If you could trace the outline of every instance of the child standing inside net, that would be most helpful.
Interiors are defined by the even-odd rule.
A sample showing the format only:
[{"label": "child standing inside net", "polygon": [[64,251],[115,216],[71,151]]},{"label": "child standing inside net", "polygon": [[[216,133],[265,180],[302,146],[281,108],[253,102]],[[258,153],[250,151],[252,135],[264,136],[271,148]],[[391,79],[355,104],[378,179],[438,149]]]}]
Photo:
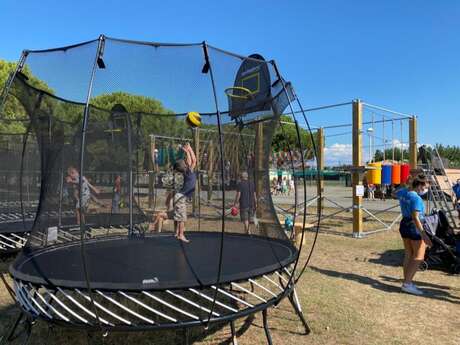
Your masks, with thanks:
[{"label": "child standing inside net", "polygon": [[[187,202],[192,196],[195,190],[196,180],[196,175],[194,171],[197,162],[195,154],[189,143],[187,143],[181,147],[184,155],[184,159],[178,159],[175,163],[173,167],[174,172],[182,173],[183,179],[183,187],[177,192],[172,191],[168,193],[166,200],[166,206],[168,210],[156,213],[154,217],[154,221],[150,224],[149,229],[151,231],[155,230],[161,232],[163,222],[168,219],[173,219],[175,224],[175,237],[180,240],[186,243],[190,242],[185,236],[185,224],[187,220]],[[171,199],[172,201],[172,210],[171,207]]]},{"label": "child standing inside net", "polygon": [[182,148],[184,155],[184,159],[178,159],[174,165],[174,170],[182,174],[183,178],[183,187],[174,195],[173,200],[174,213],[173,218],[175,222],[175,226],[176,230],[175,234],[176,238],[187,243],[190,241],[185,237],[185,224],[187,220],[187,202],[192,196],[195,190],[196,180],[196,174],[194,170],[196,166],[196,157],[194,151],[188,142]]},{"label": "child standing inside net", "polygon": [[88,208],[91,197],[91,189],[94,193],[99,194],[99,190],[97,188],[90,184],[84,175],[81,179],[81,198],[80,195],[80,175],[78,171],[74,166],[70,166],[67,171],[66,182],[73,186],[73,196],[75,200],[75,207],[76,219],[78,226],[80,223],[80,219],[85,223],[85,214]]}]

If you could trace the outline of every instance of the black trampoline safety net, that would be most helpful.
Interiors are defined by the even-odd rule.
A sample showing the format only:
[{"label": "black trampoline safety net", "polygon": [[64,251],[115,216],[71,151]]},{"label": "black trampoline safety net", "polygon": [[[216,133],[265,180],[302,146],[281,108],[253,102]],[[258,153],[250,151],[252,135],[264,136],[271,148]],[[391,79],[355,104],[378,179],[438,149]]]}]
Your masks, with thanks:
[{"label": "black trampoline safety net", "polygon": [[[278,218],[270,190],[270,163],[272,138],[281,114],[294,98],[290,85],[282,79],[273,61],[266,61],[258,54],[245,58],[205,44],[160,44],[128,41],[101,36],[99,39],[63,48],[39,51],[25,51],[17,72],[8,85],[1,104],[2,126],[16,132],[0,143],[0,155],[21,163],[2,176],[11,176],[11,170],[20,171],[21,187],[12,192],[7,188],[14,182],[2,183],[0,207],[11,207],[18,199],[23,213],[31,213],[29,228],[31,232],[26,247],[11,270],[17,278],[37,283],[84,288],[87,280],[93,288],[152,289],[210,285],[220,281],[232,281],[271,272],[294,263],[297,253]],[[199,112],[201,124],[194,128],[186,118],[190,112]],[[87,273],[82,267],[86,259]],[[120,278],[120,269],[127,273]]]}]

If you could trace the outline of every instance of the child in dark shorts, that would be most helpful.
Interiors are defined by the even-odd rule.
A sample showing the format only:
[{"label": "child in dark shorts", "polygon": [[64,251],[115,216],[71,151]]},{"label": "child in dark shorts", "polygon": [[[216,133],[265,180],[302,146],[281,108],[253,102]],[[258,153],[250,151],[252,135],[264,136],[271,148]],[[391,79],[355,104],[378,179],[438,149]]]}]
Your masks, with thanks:
[{"label": "child in dark shorts", "polygon": [[248,179],[248,172],[241,172],[241,180],[237,187],[237,191],[234,204],[235,208],[239,206],[240,217],[241,221],[244,225],[245,233],[250,234],[250,221],[253,220],[255,211],[257,207],[256,204],[256,196],[254,183]]}]

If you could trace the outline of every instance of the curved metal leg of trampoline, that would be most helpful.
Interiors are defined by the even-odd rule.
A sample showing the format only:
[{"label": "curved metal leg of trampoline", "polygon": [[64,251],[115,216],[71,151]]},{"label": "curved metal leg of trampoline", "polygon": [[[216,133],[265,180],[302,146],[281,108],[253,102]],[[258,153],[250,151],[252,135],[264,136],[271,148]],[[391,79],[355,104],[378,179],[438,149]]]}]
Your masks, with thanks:
[{"label": "curved metal leg of trampoline", "polygon": [[87,337],[87,344],[90,345],[100,345],[105,343],[104,340],[105,335],[101,335],[97,332],[93,331],[88,331],[87,333],[86,331]]},{"label": "curved metal leg of trampoline", "polygon": [[22,313],[21,311],[19,315],[14,322],[10,327],[5,335],[1,338],[0,339],[0,345],[4,345],[13,340],[14,340],[14,333],[16,330],[20,322],[24,315],[23,311]]},{"label": "curved metal leg of trampoline", "polygon": [[237,335],[236,333],[234,321],[233,321],[231,322],[230,323],[231,332],[232,340],[232,345],[237,345]]},{"label": "curved metal leg of trampoline", "polygon": [[[25,335],[24,339],[22,343],[24,345],[28,344],[30,338],[32,327],[32,322],[29,317],[28,318],[24,312],[20,312],[19,316],[17,318],[14,322],[9,329],[7,333],[4,337],[0,338],[0,345],[6,345],[20,337],[23,333]],[[17,334],[15,333],[20,324],[24,318],[23,324],[24,322],[24,329]]]},{"label": "curved metal leg of trampoline", "polygon": [[288,297],[291,304],[292,305],[294,310],[301,321],[305,329],[305,334],[308,335],[311,331],[311,330],[308,324],[305,319],[299,303],[295,289],[293,289],[291,293],[290,293]]},{"label": "curved metal leg of trampoline", "polygon": [[190,342],[189,332],[189,329],[188,328],[184,328],[183,331],[183,344],[186,345],[192,344]]},{"label": "curved metal leg of trampoline", "polygon": [[272,345],[272,341],[270,332],[268,324],[267,315],[267,309],[264,309],[262,312],[263,319],[263,323],[265,334],[267,339],[267,343],[270,345]]},{"label": "curved metal leg of trampoline", "polygon": [[33,325],[31,320],[27,317],[26,316],[24,328],[25,337],[23,343],[22,341],[22,345],[27,345],[29,342],[31,334],[32,328]]}]

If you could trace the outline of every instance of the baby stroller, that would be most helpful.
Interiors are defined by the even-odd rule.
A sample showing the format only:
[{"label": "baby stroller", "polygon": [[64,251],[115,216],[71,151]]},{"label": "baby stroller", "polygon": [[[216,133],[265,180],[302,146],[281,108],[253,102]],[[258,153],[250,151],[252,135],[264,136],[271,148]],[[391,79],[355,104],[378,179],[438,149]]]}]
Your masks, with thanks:
[{"label": "baby stroller", "polygon": [[426,232],[432,242],[432,247],[427,249],[424,261],[420,267],[423,271],[429,268],[442,269],[447,269],[450,273],[460,274],[460,251],[458,251],[460,240],[460,236],[456,235],[449,224],[445,213],[441,210],[434,210],[431,215],[425,217],[424,226]]}]

